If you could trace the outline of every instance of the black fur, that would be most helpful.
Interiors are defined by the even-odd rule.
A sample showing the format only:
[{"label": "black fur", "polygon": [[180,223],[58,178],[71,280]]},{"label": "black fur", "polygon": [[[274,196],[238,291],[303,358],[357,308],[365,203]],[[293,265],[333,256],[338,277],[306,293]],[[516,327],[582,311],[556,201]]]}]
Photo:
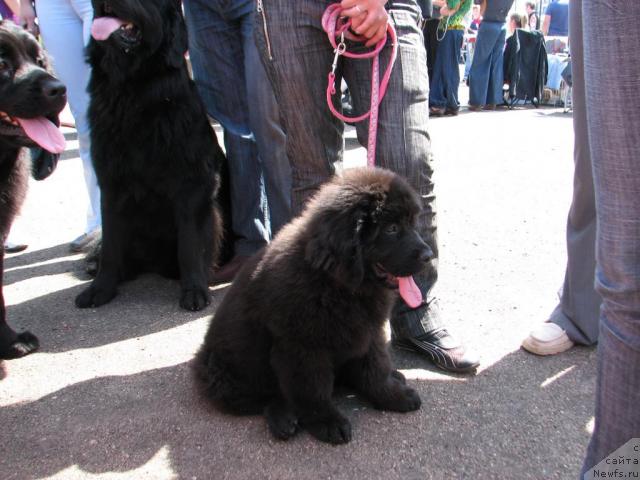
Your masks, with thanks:
[{"label": "black fur", "polygon": [[36,350],[38,346],[38,339],[28,331],[18,334],[7,324],[5,307],[2,290],[2,279],[4,256],[4,241],[9,231],[14,218],[20,208],[26,193],[30,168],[25,147],[33,147],[38,154],[36,159],[55,164],[58,155],[45,151],[34,144],[19,126],[12,123],[10,119],[46,117],[58,124],[58,115],[66,103],[66,90],[63,84],[53,76],[49,70],[49,60],[37,41],[27,32],[8,21],[1,21],[0,26],[0,110],[1,114],[0,122],[0,359],[7,359],[21,357]]},{"label": "black fur", "polygon": [[420,408],[420,399],[414,390],[406,386],[403,376],[392,368],[386,347],[383,325],[396,298],[392,277],[412,275],[422,270],[433,255],[419,235],[414,226],[419,209],[417,196],[402,179],[385,169],[350,169],[323,187],[310,202],[303,214],[283,229],[269,246],[249,261],[237,276],[213,318],[194,365],[205,395],[223,410],[238,414],[265,413],[270,430],[278,438],[287,439],[303,427],[320,440],[333,443],[345,443],[351,439],[350,423],[331,402],[335,381],[351,386],[379,409],[406,412]]},{"label": "black fur", "polygon": [[184,55],[187,48],[187,36],[179,2],[175,0],[93,0],[95,18],[107,16],[116,17],[132,24],[133,28],[116,30],[104,41],[90,40],[88,58],[92,68],[89,90],[90,96],[91,153],[102,196],[103,238],[98,274],[91,285],[76,298],[76,305],[82,308],[98,306],[108,302],[116,295],[117,285],[141,272],[150,271],[181,279],[180,305],[187,310],[199,310],[209,304],[208,276],[216,261],[222,234],[221,218],[215,197],[218,189],[220,167],[225,160],[194,84],[189,77]]}]

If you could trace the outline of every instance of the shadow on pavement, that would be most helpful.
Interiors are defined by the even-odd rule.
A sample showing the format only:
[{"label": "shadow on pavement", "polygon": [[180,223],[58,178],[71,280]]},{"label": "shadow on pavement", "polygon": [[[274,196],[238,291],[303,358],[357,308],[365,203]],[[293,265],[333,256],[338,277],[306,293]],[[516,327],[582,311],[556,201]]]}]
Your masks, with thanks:
[{"label": "shadow on pavement", "polygon": [[[575,349],[571,353],[551,359],[535,358],[517,350],[474,377],[462,377],[464,381],[451,381],[450,377],[410,382],[420,393],[424,404],[419,412],[403,414],[376,411],[358,398],[341,396],[336,402],[351,421],[355,440],[345,446],[335,447],[319,443],[304,432],[286,443],[271,439],[262,417],[235,417],[218,413],[203,402],[195,391],[188,362],[127,376],[107,376],[77,383],[33,401],[4,407],[0,413],[4,439],[13,439],[3,445],[3,480],[39,478],[73,470],[92,473],[129,472],[125,478],[167,478],[170,471],[179,479],[210,478],[287,478],[306,479],[329,478],[473,478],[478,470],[495,472],[495,478],[575,478],[589,437],[585,427],[591,415],[591,383],[595,374],[592,349]],[[404,368],[424,368],[419,357],[395,353]],[[558,450],[558,438],[566,448]]]}]

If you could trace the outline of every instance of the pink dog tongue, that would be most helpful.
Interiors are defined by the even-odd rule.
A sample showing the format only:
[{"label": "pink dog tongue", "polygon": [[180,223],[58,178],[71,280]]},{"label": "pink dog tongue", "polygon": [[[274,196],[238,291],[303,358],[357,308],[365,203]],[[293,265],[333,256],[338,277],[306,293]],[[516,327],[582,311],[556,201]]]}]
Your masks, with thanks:
[{"label": "pink dog tongue", "polygon": [[116,30],[122,25],[127,22],[120,19],[112,17],[101,17],[94,19],[91,29],[91,33],[94,39],[101,41],[105,40]]},{"label": "pink dog tongue", "polygon": [[413,308],[417,308],[422,302],[422,296],[421,292],[415,282],[411,276],[407,277],[398,277],[398,281],[399,291],[400,295],[407,304],[408,305]]},{"label": "pink dog tongue", "polygon": [[29,138],[46,150],[52,153],[61,153],[65,148],[65,140],[64,136],[57,126],[43,116],[38,118],[28,119],[17,118],[17,120]]}]

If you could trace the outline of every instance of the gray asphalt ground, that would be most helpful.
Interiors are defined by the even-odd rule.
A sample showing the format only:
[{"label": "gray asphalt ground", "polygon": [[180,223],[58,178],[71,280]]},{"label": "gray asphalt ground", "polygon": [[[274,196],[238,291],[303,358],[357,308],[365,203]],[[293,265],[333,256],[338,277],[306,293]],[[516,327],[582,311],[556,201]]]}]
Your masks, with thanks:
[{"label": "gray asphalt ground", "polygon": [[[270,438],[263,417],[232,417],[213,410],[196,395],[188,364],[201,342],[210,317],[228,289],[212,289],[213,304],[203,312],[189,313],[178,308],[178,284],[149,274],[120,287],[120,293],[111,303],[96,310],[77,310],[72,302],[88,281],[82,256],[68,253],[68,242],[80,233],[84,209],[81,166],[71,130],[69,149],[52,178],[33,183],[14,234],[29,242],[29,250],[6,258],[5,294],[10,322],[18,329],[29,329],[42,339],[39,353],[0,366],[0,479],[304,479],[577,479],[592,424],[596,353],[594,348],[579,347],[553,358],[539,358],[520,350],[520,342],[535,324],[544,320],[554,307],[563,278],[566,256],[564,234],[572,182],[572,116],[557,108],[526,108],[510,111],[468,113],[429,121],[434,146],[439,218],[440,278],[437,294],[448,328],[481,356],[481,367],[475,376],[450,375],[438,370],[418,355],[393,350],[394,360],[423,398],[422,409],[411,414],[381,413],[353,396],[341,395],[336,400],[353,424],[354,441],[345,446],[328,446],[303,433],[286,443]],[[346,166],[362,163],[364,154],[348,129]]]}]

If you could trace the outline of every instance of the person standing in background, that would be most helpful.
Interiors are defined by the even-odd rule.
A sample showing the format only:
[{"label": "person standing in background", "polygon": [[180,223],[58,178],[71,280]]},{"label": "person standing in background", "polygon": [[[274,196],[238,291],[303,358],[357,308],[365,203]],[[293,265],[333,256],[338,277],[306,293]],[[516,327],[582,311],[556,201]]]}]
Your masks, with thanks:
[{"label": "person standing in background", "polygon": [[426,51],[429,82],[429,86],[431,86],[435,61],[437,55],[438,43],[436,34],[440,19],[440,9],[444,4],[444,0],[419,0],[418,3],[421,9],[424,22],[423,27],[424,43]]},{"label": "person standing in background", "polygon": [[35,4],[30,0],[20,0],[20,17],[24,26],[33,33],[39,31],[46,49],[53,59],[54,70],[61,81],[66,85],[69,105],[76,124],[79,147],[79,155],[82,162],[88,198],[88,207],[84,233],[70,243],[70,251],[79,253],[100,236],[101,226],[100,193],[91,159],[90,148],[90,129],[87,118],[87,111],[89,103],[89,97],[86,91],[90,75],[90,68],[85,59],[84,49],[90,38],[90,31],[93,18],[93,10],[91,0],[36,0]]},{"label": "person standing in background", "polygon": [[469,111],[495,110],[496,106],[503,103],[503,94],[502,90],[504,82],[503,63],[503,54],[506,35],[505,20],[514,0],[483,0],[481,10],[483,20],[479,27],[472,64],[469,75]]},{"label": "person standing in background", "polygon": [[545,36],[568,36],[569,32],[569,0],[553,0],[546,8],[541,29]]},{"label": "person standing in background", "polygon": [[210,116],[220,122],[224,130],[224,144],[228,160],[231,197],[231,216],[234,239],[234,257],[213,275],[211,282],[215,284],[230,282],[247,259],[266,244],[270,239],[290,218],[290,170],[285,149],[285,136],[280,124],[279,113],[273,92],[257,52],[253,35],[255,0],[184,0],[184,9],[189,37],[189,53],[196,85]]},{"label": "person standing in background", "polygon": [[431,90],[429,94],[430,116],[450,115],[457,115],[459,110],[458,91],[460,80],[459,64],[465,29],[464,20],[465,16],[470,10],[473,0],[447,0],[446,4],[440,8],[441,17],[437,31],[438,53],[435,63],[431,82]]},{"label": "person standing in background", "polygon": [[526,2],[525,4],[528,20],[529,29],[532,31],[540,30],[540,23],[538,15],[536,11],[536,2]]}]

